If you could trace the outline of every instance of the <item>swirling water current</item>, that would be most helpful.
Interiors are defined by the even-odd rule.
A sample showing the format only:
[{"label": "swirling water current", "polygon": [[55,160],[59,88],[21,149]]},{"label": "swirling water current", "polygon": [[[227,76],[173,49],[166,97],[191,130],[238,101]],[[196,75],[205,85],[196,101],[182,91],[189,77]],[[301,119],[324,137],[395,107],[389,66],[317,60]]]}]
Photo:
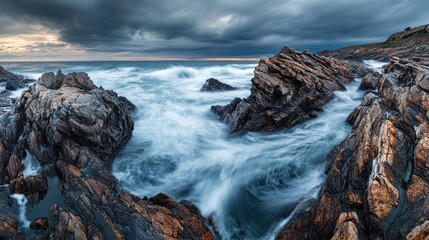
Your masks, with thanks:
[{"label": "swirling water current", "polygon": [[[210,111],[210,105],[225,105],[236,97],[246,97],[250,94],[251,80],[256,62],[179,62],[75,62],[53,63],[1,63],[6,69],[37,79],[43,72],[61,70],[65,73],[75,71],[86,71],[96,85],[102,85],[104,89],[113,89],[121,95],[126,97],[137,106],[138,110],[134,117],[135,127],[132,138],[114,162],[113,175],[118,178],[124,188],[139,196],[153,196],[160,192],[164,192],[177,200],[186,199],[195,203],[205,217],[211,216],[216,223],[218,232],[223,239],[272,239],[281,226],[285,224],[295,212],[305,207],[305,203],[315,198],[325,178],[324,171],[328,152],[351,132],[351,127],[346,121],[347,116],[361,102],[364,92],[357,90],[360,82],[358,78],[347,85],[347,91],[337,91],[333,100],[324,106],[323,111],[315,118],[292,128],[271,133],[249,133],[231,136],[226,125],[218,120]],[[222,92],[201,92],[200,88],[210,76],[238,88],[237,90]],[[368,60],[367,64],[380,71],[382,63]],[[18,90],[13,96],[20,95]]]}]

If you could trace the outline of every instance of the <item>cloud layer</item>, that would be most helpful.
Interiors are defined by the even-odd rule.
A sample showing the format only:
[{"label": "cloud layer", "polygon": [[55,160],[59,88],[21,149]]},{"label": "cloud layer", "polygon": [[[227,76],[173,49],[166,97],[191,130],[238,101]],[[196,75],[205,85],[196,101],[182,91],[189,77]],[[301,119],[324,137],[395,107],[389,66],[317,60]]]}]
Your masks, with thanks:
[{"label": "cloud layer", "polygon": [[306,48],[312,50],[336,47],[356,43],[380,41],[389,35],[406,27],[429,23],[427,12],[429,0],[341,0],[337,1],[315,0],[304,1],[298,0],[201,0],[195,1],[183,0],[59,0],[1,0],[0,7],[0,55],[5,55],[2,49],[6,48],[4,38],[10,38],[20,34],[37,34],[44,35],[51,33],[57,36],[55,41],[37,42],[39,50],[52,48],[70,50],[79,54],[83,52],[100,54],[165,57],[201,58],[210,57],[255,57],[275,53],[281,47],[286,45],[302,49]]}]

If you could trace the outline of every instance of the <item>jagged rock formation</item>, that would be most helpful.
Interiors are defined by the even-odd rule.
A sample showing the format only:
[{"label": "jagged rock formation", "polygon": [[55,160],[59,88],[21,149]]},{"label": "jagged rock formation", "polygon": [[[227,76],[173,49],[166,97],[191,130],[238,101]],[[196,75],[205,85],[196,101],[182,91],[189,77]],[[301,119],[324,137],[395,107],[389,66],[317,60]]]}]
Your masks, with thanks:
[{"label": "jagged rock formation", "polygon": [[283,48],[278,54],[268,60],[261,60],[254,72],[255,75],[252,81],[251,95],[246,99],[236,99],[226,106],[212,106],[212,111],[218,115],[220,119],[231,125],[231,131],[249,130],[252,131],[273,131],[280,128],[289,127],[305,121],[316,116],[317,111],[321,110],[323,105],[332,99],[334,90],[346,89],[344,84],[353,79],[352,72],[348,64],[335,59],[318,56],[312,54],[307,51],[301,52],[288,48]]},{"label": "jagged rock formation", "polygon": [[406,29],[403,31],[393,34],[392,35],[388,37],[387,42],[392,42],[405,39],[411,38],[416,36],[417,35],[424,35],[428,34],[429,30],[429,24],[425,25],[423,25],[418,27],[412,28],[410,27]]},{"label": "jagged rock formation", "polygon": [[377,86],[379,77],[379,74],[377,73],[373,74],[368,74],[364,76],[358,89],[361,90],[375,90]]},{"label": "jagged rock formation", "polygon": [[201,91],[222,91],[235,90],[236,88],[224,83],[223,83],[216,79],[212,78],[208,79],[207,79],[205,83],[201,89]]},{"label": "jagged rock formation", "polygon": [[348,120],[353,126],[353,131],[330,155],[330,164],[326,167],[327,179],[318,197],[309,210],[299,213],[286,225],[277,237],[279,239],[427,239],[429,235],[429,176],[428,172],[429,150],[429,59],[402,59],[393,58],[378,81],[378,95],[371,93],[366,95],[361,105],[350,114]]},{"label": "jagged rock formation", "polygon": [[403,58],[420,57],[429,57],[429,25],[424,25],[413,28],[408,28],[401,32],[396,33],[388,37],[386,41],[379,43],[352,46],[331,50],[326,50],[320,51],[316,54],[342,59],[352,59],[356,60],[361,59],[370,59],[387,60],[394,56]]},{"label": "jagged rock formation", "polygon": [[0,186],[0,239],[16,239],[19,233],[18,230],[18,216],[14,212],[12,199],[9,197],[12,193],[10,188],[4,186]]},{"label": "jagged rock formation", "polygon": [[[17,231],[18,219],[12,214],[0,215],[0,237],[15,238],[70,239],[214,239],[196,207],[185,201],[179,203],[162,194],[150,199],[141,199],[121,189],[117,181],[111,174],[111,164],[116,155],[131,137],[133,126],[131,115],[135,107],[126,98],[117,96],[115,92],[96,87],[86,73],[73,73],[66,75],[59,72],[45,74],[18,99],[12,111],[4,116],[0,130],[0,185],[10,182],[11,190],[24,193],[44,192],[46,184],[46,173],[53,172],[60,180],[59,189],[64,199],[62,203],[54,204],[46,218],[38,219],[31,224],[33,228],[41,230],[24,233]],[[29,177],[20,177],[23,169],[22,162],[27,150],[44,167],[41,176]],[[0,195],[0,206],[7,205],[2,203],[9,197]]]},{"label": "jagged rock formation", "polygon": [[5,88],[6,90],[10,90],[12,91],[21,88],[27,87],[28,84],[34,82],[34,80],[25,78],[25,77],[10,72],[6,70],[2,67],[0,65],[0,83],[5,83]]},{"label": "jagged rock formation", "polygon": [[29,85],[27,84],[34,82],[34,80],[25,78],[25,77],[10,72],[6,70],[2,67],[0,65],[0,86],[4,86],[6,90],[4,90],[0,91],[0,118],[7,112],[11,109],[12,105],[11,103],[11,99],[9,98],[10,94],[9,90],[11,91],[26,87]]}]

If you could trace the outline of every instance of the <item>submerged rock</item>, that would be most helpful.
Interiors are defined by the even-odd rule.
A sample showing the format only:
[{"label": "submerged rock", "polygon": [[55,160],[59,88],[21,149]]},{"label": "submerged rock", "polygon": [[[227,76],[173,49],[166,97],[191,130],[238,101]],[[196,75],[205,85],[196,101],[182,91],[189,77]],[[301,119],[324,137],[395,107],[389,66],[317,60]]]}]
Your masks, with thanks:
[{"label": "submerged rock", "polygon": [[335,59],[322,57],[311,54],[307,51],[301,52],[288,48],[284,48],[276,55],[268,60],[261,60],[254,72],[255,75],[252,81],[251,95],[245,99],[236,99],[226,106],[212,106],[212,111],[220,117],[220,119],[229,124],[232,131],[248,130],[251,131],[272,131],[286,127],[290,127],[315,117],[318,111],[321,111],[323,105],[332,99],[334,90],[345,90],[344,84],[353,79],[352,72],[349,66],[345,63]]},{"label": "submerged rock", "polygon": [[429,156],[429,59],[401,59],[393,58],[386,67],[378,82],[378,95],[371,93],[367,94],[360,106],[351,113],[348,119],[353,126],[353,131],[330,155],[330,164],[326,167],[327,179],[317,199],[309,209],[294,216],[278,235],[277,239],[354,239],[426,239],[429,232],[429,175],[427,171]]},{"label": "submerged rock", "polygon": [[235,90],[236,88],[224,83],[223,83],[216,79],[212,78],[208,79],[207,79],[205,83],[201,89],[201,91],[220,91]]},{"label": "submerged rock", "polygon": [[171,239],[175,238],[186,239],[214,239],[204,219],[197,211],[191,211],[187,204],[178,203],[167,197],[168,202],[143,200],[121,189],[117,181],[111,174],[112,161],[131,137],[133,128],[132,113],[135,109],[134,105],[125,98],[110,90],[104,90],[95,86],[86,73],[72,73],[65,75],[60,72],[44,74],[33,86],[23,92],[22,97],[18,99],[12,111],[3,117],[0,132],[0,184],[10,183],[13,190],[17,192],[39,191],[43,184],[32,187],[34,182],[38,182],[41,177],[19,177],[22,170],[19,166],[25,156],[25,150],[32,154],[44,169],[41,178],[48,169],[54,169],[60,181],[59,187],[64,198],[62,203],[54,204],[47,218],[48,227],[45,231],[46,219],[39,223],[33,222],[35,227],[40,230],[34,233],[35,237],[54,239],[104,239]]}]

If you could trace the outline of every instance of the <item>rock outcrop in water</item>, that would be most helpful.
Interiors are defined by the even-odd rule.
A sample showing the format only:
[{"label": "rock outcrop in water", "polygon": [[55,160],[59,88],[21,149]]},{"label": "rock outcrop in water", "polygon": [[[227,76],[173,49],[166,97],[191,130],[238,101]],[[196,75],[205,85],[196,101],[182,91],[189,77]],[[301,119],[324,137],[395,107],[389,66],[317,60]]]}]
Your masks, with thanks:
[{"label": "rock outcrop in water", "polygon": [[27,87],[30,83],[34,82],[34,80],[25,78],[25,77],[10,72],[6,70],[2,67],[0,65],[0,83],[4,83],[5,85],[5,89],[10,91],[17,90],[21,88]]},{"label": "rock outcrop in water", "polygon": [[6,70],[2,67],[0,65],[0,86],[4,86],[5,90],[0,90],[0,118],[7,112],[11,109],[12,105],[11,103],[11,99],[9,97],[11,93],[9,91],[17,90],[17,89],[26,87],[31,83],[35,81],[32,79],[28,79],[20,75],[15,74],[10,72]]},{"label": "rock outcrop in water", "polygon": [[370,93],[366,95],[361,105],[350,114],[348,120],[353,126],[353,131],[330,155],[330,164],[326,167],[327,179],[317,199],[308,210],[298,214],[286,225],[277,237],[279,239],[420,239],[427,239],[429,235],[429,175],[428,170],[429,162],[429,59],[401,59],[393,58],[380,78],[377,86],[378,94]]},{"label": "rock outcrop in water", "polygon": [[344,84],[352,80],[353,75],[349,65],[338,60],[314,55],[306,51],[301,52],[288,48],[284,48],[276,55],[268,60],[261,60],[254,72],[255,75],[252,81],[251,95],[246,99],[236,99],[226,106],[212,106],[212,111],[218,115],[220,119],[231,125],[231,131],[249,130],[252,131],[272,131],[286,127],[290,127],[315,117],[317,112],[321,110],[323,105],[332,99],[334,90],[345,90]]},{"label": "rock outcrop in water", "polygon": [[222,91],[235,90],[236,88],[224,83],[219,81],[219,80],[212,78],[208,79],[207,79],[205,83],[201,89],[201,91]]},{"label": "rock outcrop in water", "polygon": [[352,59],[356,60],[365,59],[370,59],[387,60],[394,56],[403,58],[418,57],[429,57],[429,25],[425,25],[417,27],[404,29],[404,31],[393,34],[384,42],[352,46],[331,50],[327,50],[319,51],[318,54],[320,55],[342,59]]},{"label": "rock outcrop in water", "polygon": [[[214,239],[196,207],[187,201],[177,202],[163,194],[150,198],[141,199],[121,189],[117,181],[111,174],[111,164],[116,155],[131,137],[133,126],[131,115],[135,106],[124,97],[120,97],[114,92],[96,87],[86,73],[73,73],[66,75],[59,72],[45,74],[18,99],[13,109],[2,120],[0,132],[0,185],[10,182],[10,189],[26,194],[46,191],[46,172],[53,172],[60,180],[59,189],[64,199],[61,203],[52,205],[49,215],[32,223],[31,227],[41,230],[35,231],[29,230],[25,233],[18,231],[19,220],[12,213],[0,215],[0,238],[23,238],[28,237],[46,239]],[[22,162],[27,152],[33,155],[44,169],[39,176],[21,177],[23,167]],[[5,194],[0,194],[0,207],[9,207],[9,196]],[[9,191],[9,186],[1,186],[0,193]],[[48,189],[47,191],[56,191],[56,189]]]}]

